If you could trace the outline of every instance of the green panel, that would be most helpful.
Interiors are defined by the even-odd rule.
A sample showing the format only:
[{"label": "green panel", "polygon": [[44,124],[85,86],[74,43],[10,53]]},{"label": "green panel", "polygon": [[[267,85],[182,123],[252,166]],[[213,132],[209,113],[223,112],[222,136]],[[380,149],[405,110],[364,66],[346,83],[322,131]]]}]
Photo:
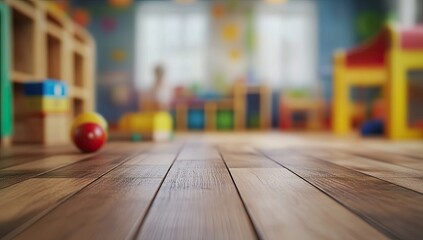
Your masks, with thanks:
[{"label": "green panel", "polygon": [[0,123],[0,136],[11,136],[13,127],[12,114],[12,89],[10,75],[10,36],[10,11],[8,7],[5,3],[0,3],[0,112],[1,116]]},{"label": "green panel", "polygon": [[217,125],[217,129],[222,130],[230,130],[234,128],[234,115],[232,110],[218,110],[217,113],[217,119],[216,123]]}]

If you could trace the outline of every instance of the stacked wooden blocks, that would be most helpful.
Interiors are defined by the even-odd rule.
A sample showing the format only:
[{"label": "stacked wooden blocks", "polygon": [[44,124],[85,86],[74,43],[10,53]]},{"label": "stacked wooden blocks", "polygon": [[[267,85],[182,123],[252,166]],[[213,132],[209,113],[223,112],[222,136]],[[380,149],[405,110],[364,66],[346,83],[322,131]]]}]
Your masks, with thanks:
[{"label": "stacked wooden blocks", "polygon": [[36,143],[50,145],[67,143],[69,139],[68,129],[69,125],[69,114],[70,110],[67,86],[63,82],[51,80],[47,80],[42,82],[37,82],[25,83],[23,88],[22,109],[16,109],[16,118],[15,141],[23,143]]}]

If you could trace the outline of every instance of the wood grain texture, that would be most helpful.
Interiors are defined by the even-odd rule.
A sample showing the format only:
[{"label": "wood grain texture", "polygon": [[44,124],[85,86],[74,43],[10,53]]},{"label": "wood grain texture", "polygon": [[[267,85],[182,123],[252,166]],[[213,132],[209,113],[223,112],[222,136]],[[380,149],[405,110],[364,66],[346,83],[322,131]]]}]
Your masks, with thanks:
[{"label": "wood grain texture", "polygon": [[367,151],[359,150],[350,150],[348,151],[358,156],[365,157],[371,159],[394,164],[402,166],[421,171],[423,171],[423,160],[414,158],[413,157],[405,156],[388,152],[380,151],[373,151],[365,150]]},{"label": "wood grain texture", "polygon": [[137,239],[255,239],[256,235],[234,185],[224,163],[217,152],[213,148],[196,145],[185,148],[175,162],[159,191],[142,225]]},{"label": "wood grain texture", "polygon": [[423,172],[419,171],[393,164],[385,162],[377,161],[370,159],[356,156],[346,153],[338,151],[323,151],[312,151],[307,155],[317,157],[322,160],[330,162],[360,172],[373,176],[409,189],[411,189],[420,193],[423,193]]},{"label": "wood grain texture", "polygon": [[[112,157],[96,156],[96,158],[90,158],[44,174],[40,175],[35,178],[29,179],[15,185],[0,190],[0,206],[4,209],[17,206],[21,210],[10,213],[10,219],[6,219],[0,225],[0,237],[9,234],[14,234],[14,230],[28,222],[43,215],[52,207],[57,203],[59,203],[67,196],[69,196],[85,187],[99,177],[115,167],[123,161],[128,160],[124,157]],[[62,182],[66,183],[70,182],[70,186],[64,186],[59,184]],[[31,198],[34,194],[38,198]],[[40,183],[38,187],[35,183]],[[55,190],[58,186],[60,189]],[[28,206],[36,206],[33,208]]]},{"label": "wood grain texture", "polygon": [[383,235],[358,217],[329,197],[291,172],[267,158],[260,153],[246,145],[232,146],[238,154],[233,154],[231,150],[223,148],[222,155],[230,171],[243,200],[262,239],[361,239],[365,238],[378,239],[385,239]]},{"label": "wood grain texture", "polygon": [[[86,188],[45,216],[38,221],[29,228],[17,236],[16,239],[83,239],[89,237],[91,239],[126,239],[132,236],[137,228],[166,173],[175,158],[176,154],[140,154],[119,166]],[[47,231],[42,230],[47,228],[51,230]]]},{"label": "wood grain texture", "polygon": [[[104,149],[99,152],[91,154],[82,154],[76,151],[71,154],[56,154],[56,155],[43,158],[37,157],[27,158],[22,164],[12,164],[13,166],[2,169],[0,169],[0,189],[4,188],[23,181],[52,171],[83,160],[91,159],[95,156],[101,154],[111,156],[119,156],[128,154],[135,151],[141,151],[149,145],[144,145],[140,146],[129,143],[123,145],[120,143],[109,143]],[[11,158],[9,162],[13,162],[13,158]],[[69,148],[65,148],[66,152]],[[22,159],[18,158],[18,162]]]},{"label": "wood grain texture", "polygon": [[312,186],[284,168],[230,168],[232,175],[244,201],[260,234],[263,239],[374,239],[386,239],[383,235],[351,212]]},{"label": "wood grain texture", "polygon": [[[316,134],[242,133],[179,134],[174,141],[168,143],[110,142],[99,152],[79,159],[76,149],[70,146],[57,148],[40,148],[33,146],[19,146],[0,152],[0,186],[6,186],[0,192],[0,237],[23,239],[273,239],[380,239],[386,237],[396,239],[422,239],[423,210],[421,188],[422,160],[412,155],[421,153],[422,142],[397,143],[380,140],[354,139],[341,139],[328,135]],[[358,152],[369,156],[358,156]]]},{"label": "wood grain texture", "polygon": [[423,195],[382,180],[327,162],[314,158],[301,156],[291,151],[281,151],[279,152],[273,152],[270,157],[306,180],[342,204],[374,226],[385,233],[390,237],[404,239],[419,239],[423,234]]},{"label": "wood grain texture", "polygon": [[75,155],[62,155],[52,156],[29,162],[17,165],[3,169],[0,169],[0,179],[4,179],[0,183],[0,189],[7,187],[25,180],[36,176],[45,172],[51,171],[82,160],[90,157],[90,155],[84,155],[79,154]]},{"label": "wood grain texture", "polygon": [[0,191],[0,237],[4,236],[22,224],[51,207],[65,197],[87,185],[93,179],[71,179],[57,178],[55,179],[30,179]]}]

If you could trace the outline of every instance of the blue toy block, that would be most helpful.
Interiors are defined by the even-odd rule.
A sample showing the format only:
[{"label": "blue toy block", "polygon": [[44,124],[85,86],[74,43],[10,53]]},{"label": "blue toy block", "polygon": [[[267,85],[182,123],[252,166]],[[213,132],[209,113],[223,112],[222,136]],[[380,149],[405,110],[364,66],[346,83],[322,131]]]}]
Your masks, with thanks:
[{"label": "blue toy block", "polygon": [[63,82],[49,79],[42,82],[37,82],[25,83],[24,86],[24,94],[28,96],[37,96],[41,95],[43,96],[62,97],[66,97],[68,94],[67,85]]},{"label": "blue toy block", "polygon": [[205,121],[204,110],[200,109],[190,109],[188,112],[188,128],[194,130],[203,130],[205,126]]},{"label": "blue toy block", "polygon": [[379,135],[383,135],[385,131],[385,125],[384,121],[379,119],[374,119],[376,120],[370,120],[364,123],[361,127],[361,134],[362,136]]}]

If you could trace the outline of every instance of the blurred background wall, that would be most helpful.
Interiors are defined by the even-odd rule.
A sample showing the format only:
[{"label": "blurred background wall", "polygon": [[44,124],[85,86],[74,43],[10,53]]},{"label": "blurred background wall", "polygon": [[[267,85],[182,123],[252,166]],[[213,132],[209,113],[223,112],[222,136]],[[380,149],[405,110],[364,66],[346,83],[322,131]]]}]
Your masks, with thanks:
[{"label": "blurred background wall", "polygon": [[[147,2],[153,2],[166,5],[171,8],[172,1],[135,1],[129,5],[124,4],[129,1],[115,1],[123,4],[112,5],[113,0],[98,0],[94,1],[78,0],[71,0],[71,12],[82,10],[90,18],[85,23],[96,39],[97,45],[97,107],[99,112],[112,122],[116,122],[123,112],[138,110],[138,91],[136,87],[140,85],[136,72],[143,66],[136,66],[137,54],[142,54],[137,51],[137,40],[143,36],[137,35],[137,15],[143,10],[137,9]],[[407,26],[413,22],[422,21],[422,11],[418,11],[422,6],[422,1],[412,0],[397,1],[393,0],[319,0],[314,1],[300,0],[289,0],[285,7],[295,6],[294,2],[301,3],[305,2],[314,7],[314,22],[316,34],[316,39],[313,43],[315,47],[315,60],[315,78],[321,92],[327,100],[331,98],[332,68],[332,60],[333,52],[337,49],[351,47],[368,39],[380,29],[387,20],[396,20]],[[216,81],[224,75],[225,81],[235,81],[241,77],[248,80],[253,77],[246,67],[249,63],[248,56],[230,68],[225,70],[226,62],[217,60],[215,65],[209,62],[205,62],[208,79],[200,81],[206,87],[216,87]],[[240,17],[236,11],[229,18],[242,18],[247,19],[244,24],[248,25],[248,14],[254,14],[256,10],[253,5],[258,1],[241,1],[229,0],[240,5],[245,5],[246,13]],[[211,26],[209,30],[206,50],[222,48],[216,39],[217,34],[213,30],[213,24],[217,23],[211,18]],[[212,14],[213,5],[218,1],[197,1],[196,5],[206,6],[205,14]],[[234,51],[230,53],[235,58],[242,53]],[[219,59],[219,52],[214,52],[215,59]],[[261,76],[256,76],[258,82]],[[198,70],[197,66],[192,72]],[[189,67],[184,70],[189,72]]]}]

